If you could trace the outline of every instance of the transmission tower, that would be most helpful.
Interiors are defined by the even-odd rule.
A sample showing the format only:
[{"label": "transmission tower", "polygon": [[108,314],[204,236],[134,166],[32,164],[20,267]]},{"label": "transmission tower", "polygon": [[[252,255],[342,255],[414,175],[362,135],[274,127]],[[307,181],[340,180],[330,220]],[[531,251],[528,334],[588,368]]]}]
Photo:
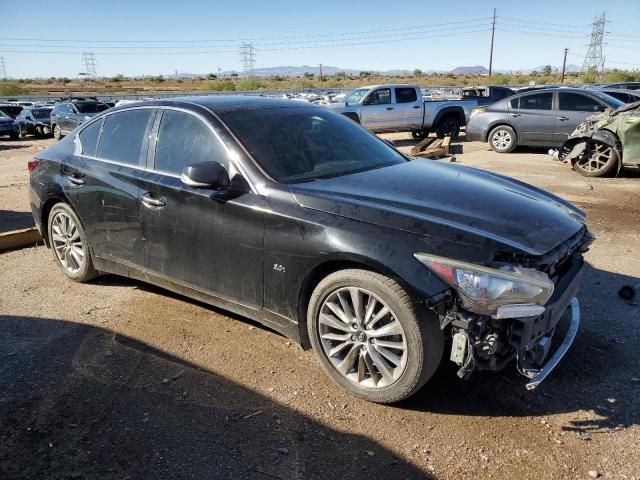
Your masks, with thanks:
[{"label": "transmission tower", "polygon": [[603,47],[603,39],[606,20],[605,19],[605,12],[599,17],[595,18],[592,24],[592,29],[591,38],[587,53],[584,62],[582,66],[581,73],[586,73],[590,71],[595,72],[598,77],[603,70],[604,66],[604,60],[602,51]]},{"label": "transmission tower", "polygon": [[240,47],[240,56],[243,69],[243,77],[248,78],[252,73],[254,69],[255,65],[255,49],[253,44],[243,42]]},{"label": "transmission tower", "polygon": [[5,62],[4,57],[0,57],[0,78],[3,80],[7,80],[6,66]]},{"label": "transmission tower", "polygon": [[85,68],[85,74],[89,77],[93,79],[97,78],[96,67],[96,63],[95,54],[92,52],[82,52],[82,62]]}]

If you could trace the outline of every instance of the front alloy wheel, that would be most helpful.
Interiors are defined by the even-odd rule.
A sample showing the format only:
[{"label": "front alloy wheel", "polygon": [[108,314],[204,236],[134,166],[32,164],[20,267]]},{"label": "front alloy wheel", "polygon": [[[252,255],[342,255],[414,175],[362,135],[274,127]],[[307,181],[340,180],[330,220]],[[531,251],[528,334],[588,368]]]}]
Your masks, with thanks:
[{"label": "front alloy wheel", "polygon": [[319,334],[324,352],[334,368],[351,382],[362,387],[373,388],[384,388],[396,382],[406,367],[407,357],[407,347],[404,329],[387,304],[369,291],[356,287],[350,287],[337,290],[330,294],[324,302],[320,310],[319,321]]},{"label": "front alloy wheel", "polygon": [[307,324],[310,341],[318,361],[331,378],[354,395],[377,403],[390,403],[399,401],[410,396],[423,386],[436,370],[442,356],[444,340],[437,318],[412,297],[395,281],[382,275],[364,270],[348,269],[332,273],[322,280],[315,289],[310,299],[307,314]]},{"label": "front alloy wheel", "polygon": [[618,165],[619,158],[618,151],[615,147],[603,143],[598,141],[593,141],[588,143],[583,153],[582,152],[573,165],[574,169],[583,176],[590,177],[601,177],[610,174]]}]

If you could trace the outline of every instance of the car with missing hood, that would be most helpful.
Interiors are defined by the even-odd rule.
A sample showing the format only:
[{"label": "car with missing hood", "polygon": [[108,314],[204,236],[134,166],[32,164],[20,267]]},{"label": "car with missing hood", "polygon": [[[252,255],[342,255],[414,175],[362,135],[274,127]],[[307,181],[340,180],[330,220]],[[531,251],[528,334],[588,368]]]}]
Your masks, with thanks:
[{"label": "car with missing hood", "polygon": [[549,152],[555,159],[571,164],[572,168],[583,176],[592,177],[600,177],[612,174],[619,174],[623,168],[640,168],[640,101],[621,107],[614,111],[606,111],[600,114],[592,116],[578,126],[559,150],[553,150]]},{"label": "car with missing hood", "polygon": [[[583,255],[593,238],[586,226],[584,213],[563,199],[522,182],[490,172],[458,165],[411,159],[344,116],[311,104],[271,98],[228,96],[200,97],[155,100],[113,108],[91,119],[55,145],[37,153],[30,163],[30,202],[35,222],[61,271],[70,279],[86,283],[101,273],[112,273],[148,282],[263,323],[313,351],[327,375],[351,393],[372,402],[390,403],[409,397],[427,382],[445,357],[456,364],[463,379],[477,370],[500,370],[514,361],[532,389],[545,379],[571,345],[581,320],[576,296],[584,264]],[[552,348],[552,339],[563,340]]]}]

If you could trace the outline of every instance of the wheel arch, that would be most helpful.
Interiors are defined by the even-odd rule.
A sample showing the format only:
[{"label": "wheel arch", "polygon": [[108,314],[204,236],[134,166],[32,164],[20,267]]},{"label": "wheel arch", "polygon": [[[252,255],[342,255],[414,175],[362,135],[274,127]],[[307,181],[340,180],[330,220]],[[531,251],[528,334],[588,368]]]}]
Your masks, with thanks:
[{"label": "wheel arch", "polygon": [[458,118],[461,127],[466,125],[466,117],[463,108],[458,106],[454,106],[450,107],[446,107],[440,110],[437,114],[432,123],[430,130],[435,131],[439,122],[447,116],[454,115]]},{"label": "wheel arch", "polygon": [[312,268],[302,282],[298,293],[297,308],[298,327],[301,346],[305,349],[309,349],[311,345],[307,329],[307,311],[309,300],[313,292],[322,279],[331,274],[341,270],[350,269],[357,269],[364,270],[384,275],[394,280],[404,289],[409,292],[413,292],[413,290],[397,273],[380,263],[370,258],[357,255],[340,255],[325,260]]},{"label": "wheel arch", "polygon": [[40,210],[40,215],[41,235],[47,247],[50,247],[48,227],[49,215],[54,206],[59,203],[64,203],[72,209],[80,222],[83,229],[85,228],[82,220],[77,211],[65,195],[61,191],[46,200]]}]

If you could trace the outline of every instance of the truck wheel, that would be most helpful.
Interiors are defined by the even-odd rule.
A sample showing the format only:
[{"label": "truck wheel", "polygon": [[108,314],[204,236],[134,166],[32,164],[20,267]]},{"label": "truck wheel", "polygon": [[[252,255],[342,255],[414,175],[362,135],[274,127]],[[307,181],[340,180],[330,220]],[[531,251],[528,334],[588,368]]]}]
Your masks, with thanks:
[{"label": "truck wheel", "polygon": [[416,139],[423,139],[427,137],[429,132],[424,129],[419,129],[421,130],[415,130],[411,132],[413,138]]},{"label": "truck wheel", "polygon": [[20,138],[20,134],[17,132],[13,132],[9,134],[10,140],[18,140]]},{"label": "truck wheel", "polygon": [[577,172],[586,177],[599,177],[606,176],[612,172],[617,166],[619,161],[619,155],[618,151],[615,147],[596,141],[592,141],[587,144],[587,148],[576,160],[573,165],[574,168]]},{"label": "truck wheel", "polygon": [[517,140],[515,132],[512,128],[506,125],[500,125],[491,131],[488,137],[488,142],[492,150],[498,153],[508,153],[514,150],[517,145]]},{"label": "truck wheel", "polygon": [[333,380],[354,395],[369,401],[380,403],[390,403],[399,401],[410,396],[423,386],[435,372],[441,360],[444,347],[444,338],[437,318],[418,302],[414,301],[402,287],[389,278],[373,272],[356,269],[347,269],[330,274],[319,283],[310,299],[307,317],[308,331],[315,355],[323,368]]},{"label": "truck wheel", "polygon": [[450,136],[453,140],[459,135],[460,129],[460,122],[458,117],[454,114],[448,114],[438,121],[435,130],[436,136],[441,139],[446,136]]}]

